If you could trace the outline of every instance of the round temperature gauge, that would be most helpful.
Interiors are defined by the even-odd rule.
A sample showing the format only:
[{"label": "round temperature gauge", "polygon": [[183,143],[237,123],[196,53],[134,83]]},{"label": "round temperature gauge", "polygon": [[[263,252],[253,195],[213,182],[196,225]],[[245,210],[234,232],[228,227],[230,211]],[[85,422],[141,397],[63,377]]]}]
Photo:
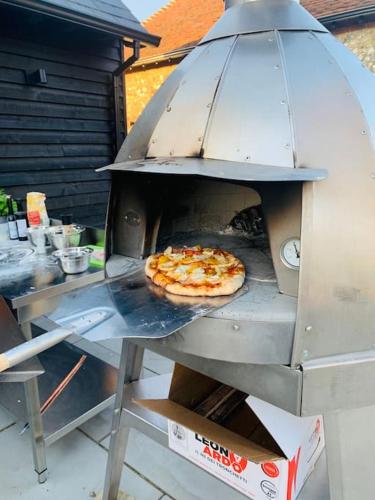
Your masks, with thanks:
[{"label": "round temperature gauge", "polygon": [[290,268],[298,270],[300,266],[300,238],[290,238],[283,243],[281,247],[281,258],[284,264]]}]

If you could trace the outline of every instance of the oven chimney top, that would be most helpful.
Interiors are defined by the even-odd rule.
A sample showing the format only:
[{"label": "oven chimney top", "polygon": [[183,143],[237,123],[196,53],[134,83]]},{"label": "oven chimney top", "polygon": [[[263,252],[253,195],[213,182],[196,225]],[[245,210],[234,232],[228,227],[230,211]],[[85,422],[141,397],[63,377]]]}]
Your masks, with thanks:
[{"label": "oven chimney top", "polygon": [[[226,10],[232,7],[233,6],[249,2],[253,2],[257,1],[261,2],[265,2],[268,0],[224,0]],[[300,0],[292,0],[298,3],[300,3]]]}]

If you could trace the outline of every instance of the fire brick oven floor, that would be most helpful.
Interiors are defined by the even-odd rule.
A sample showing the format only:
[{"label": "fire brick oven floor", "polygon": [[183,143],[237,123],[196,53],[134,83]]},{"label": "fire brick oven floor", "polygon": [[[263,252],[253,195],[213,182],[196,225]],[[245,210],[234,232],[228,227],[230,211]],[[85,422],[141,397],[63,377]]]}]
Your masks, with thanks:
[{"label": "fire brick oven floor", "polygon": [[[31,449],[27,433],[19,435],[22,424],[15,422],[13,417],[0,406],[0,472],[1,498],[5,500],[15,500],[21,498],[28,500],[82,500],[99,497],[103,484],[111,421],[111,410],[107,409],[79,428],[53,444],[47,450],[47,460],[49,471],[48,481],[42,485],[37,484],[35,474],[33,470]],[[167,500],[171,498],[179,500],[241,500],[243,496],[135,430],[131,432],[130,441],[125,459],[121,484],[122,490],[129,496],[123,496],[128,500]],[[80,347],[115,366],[118,365],[120,354],[120,340],[111,340],[95,344],[82,339],[76,339],[75,343]],[[324,482],[325,472],[325,461],[323,456],[322,461],[303,491],[299,500],[328,500],[328,496],[321,489],[322,485],[326,489]],[[149,377],[171,372],[173,364],[169,360],[151,352],[147,351],[145,355],[143,377]]]}]

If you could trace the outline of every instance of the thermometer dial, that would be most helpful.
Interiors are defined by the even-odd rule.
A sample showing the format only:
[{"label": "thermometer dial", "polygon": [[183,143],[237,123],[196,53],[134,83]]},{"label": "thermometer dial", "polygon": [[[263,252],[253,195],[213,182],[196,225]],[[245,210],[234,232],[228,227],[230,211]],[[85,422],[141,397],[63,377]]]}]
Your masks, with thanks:
[{"label": "thermometer dial", "polygon": [[293,269],[298,270],[300,266],[300,239],[296,238],[290,238],[283,243],[281,247],[281,258],[284,264],[288,267]]}]

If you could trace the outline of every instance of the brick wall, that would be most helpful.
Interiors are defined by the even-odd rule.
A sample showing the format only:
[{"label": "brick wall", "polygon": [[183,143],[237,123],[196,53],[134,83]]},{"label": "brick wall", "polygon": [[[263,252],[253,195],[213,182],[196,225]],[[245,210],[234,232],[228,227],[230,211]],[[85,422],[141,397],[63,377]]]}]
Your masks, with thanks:
[{"label": "brick wall", "polygon": [[[128,123],[130,127],[133,124],[146,105],[149,100],[167,77],[176,68],[174,63],[169,65],[163,65],[129,71],[127,75],[127,103]],[[375,23],[371,25],[366,25],[356,28],[341,30],[334,34],[353,51],[375,74]]]},{"label": "brick wall", "polygon": [[126,84],[128,127],[131,127],[148,102],[171,72],[175,69],[176,65],[165,65],[163,66],[154,66],[150,68],[134,71],[129,71],[126,76]]},{"label": "brick wall", "polygon": [[365,25],[360,28],[355,28],[348,30],[337,31],[335,35],[347,46],[375,73],[375,22],[371,25]]}]

